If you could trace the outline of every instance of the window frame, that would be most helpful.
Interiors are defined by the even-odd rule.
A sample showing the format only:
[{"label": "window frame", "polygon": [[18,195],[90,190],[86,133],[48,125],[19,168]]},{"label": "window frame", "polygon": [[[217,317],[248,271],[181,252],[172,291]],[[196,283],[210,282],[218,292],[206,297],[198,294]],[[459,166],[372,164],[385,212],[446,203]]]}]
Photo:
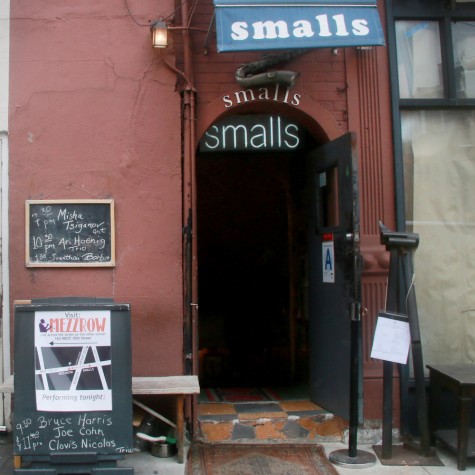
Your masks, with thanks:
[{"label": "window frame", "polygon": [[[454,20],[475,21],[475,2],[456,4],[454,0],[385,0],[386,28],[388,39],[388,45],[390,89],[394,159],[396,230],[402,232],[406,231],[406,209],[401,115],[402,111],[439,110],[475,110],[475,99],[456,98],[455,69],[451,27]],[[439,21],[441,52],[443,60],[443,74],[445,98],[441,99],[399,99],[399,83],[397,59],[395,25],[398,20],[404,20],[411,21],[416,20]],[[402,366],[401,371],[401,431],[409,433],[408,403],[408,392],[404,388],[408,388],[409,370],[408,366]]]},{"label": "window frame", "polygon": [[[386,19],[388,42],[389,66],[394,145],[394,160],[396,199],[396,224],[398,231],[405,231],[405,203],[403,159],[401,125],[401,110],[426,110],[443,109],[450,110],[475,109],[475,98],[457,98],[456,80],[453,45],[452,23],[458,21],[475,21],[475,1],[467,3],[456,4],[455,0],[386,0]],[[439,24],[442,61],[442,75],[444,83],[444,98],[412,99],[400,99],[399,94],[399,80],[398,75],[395,25],[397,21],[415,21],[413,20],[437,21]]]}]

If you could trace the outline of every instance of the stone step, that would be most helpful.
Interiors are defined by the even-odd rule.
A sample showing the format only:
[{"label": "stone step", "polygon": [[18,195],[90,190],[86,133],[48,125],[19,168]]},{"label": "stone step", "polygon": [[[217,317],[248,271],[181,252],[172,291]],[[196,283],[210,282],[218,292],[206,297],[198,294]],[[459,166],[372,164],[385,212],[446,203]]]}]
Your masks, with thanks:
[{"label": "stone step", "polygon": [[347,421],[326,411],[310,401],[303,400],[301,401],[283,401],[244,403],[207,403],[198,405],[199,439],[206,442],[244,441],[305,440],[319,442],[328,442],[341,441],[344,433],[348,426]]}]

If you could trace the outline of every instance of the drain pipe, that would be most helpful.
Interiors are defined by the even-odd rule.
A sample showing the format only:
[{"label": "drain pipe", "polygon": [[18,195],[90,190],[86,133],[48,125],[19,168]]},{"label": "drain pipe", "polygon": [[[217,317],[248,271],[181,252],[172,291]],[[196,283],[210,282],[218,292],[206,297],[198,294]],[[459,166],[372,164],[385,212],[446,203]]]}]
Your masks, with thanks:
[{"label": "drain pipe", "polygon": [[[183,47],[183,71],[171,64],[160,50],[160,58],[167,67],[181,77],[185,83],[182,97],[183,169],[183,183],[182,224],[183,234],[182,238],[183,297],[184,312],[183,333],[183,371],[185,375],[197,374],[198,348],[197,344],[198,324],[198,299],[197,276],[198,272],[197,253],[196,186],[195,167],[196,129],[196,112],[195,108],[196,100],[196,92],[194,87],[190,35],[190,27],[191,17],[187,1],[185,0],[181,5],[182,26],[174,28],[182,31]],[[193,398],[192,406],[187,406],[195,420],[193,414],[196,414],[196,398]],[[193,424],[194,432],[197,424]]]},{"label": "drain pipe", "polygon": [[195,95],[192,89],[187,88],[184,92],[183,102],[184,150],[183,176],[184,188],[183,216],[184,222],[184,256],[185,262],[184,303],[185,307],[184,336],[184,374],[192,374],[196,372],[195,364],[197,360],[196,353],[197,330],[198,300],[197,277],[197,231],[196,208],[195,145]]},{"label": "drain pipe", "polygon": [[[191,64],[185,59],[184,71],[179,70],[165,58],[161,50],[159,50],[160,60],[172,71],[181,76],[185,83],[182,99],[183,135],[183,169],[182,240],[183,278],[184,294],[183,298],[184,312],[183,335],[183,366],[185,375],[190,375],[196,372],[195,363],[197,359],[197,354],[195,342],[197,333],[197,256],[196,233],[196,212],[194,204],[196,203],[195,166],[195,92],[190,75],[191,71]],[[189,52],[187,40],[188,33],[187,29],[183,27],[184,45],[184,52]]]},{"label": "drain pipe", "polygon": [[[184,316],[183,333],[184,375],[198,374],[197,362],[198,358],[198,267],[197,244],[197,214],[196,205],[197,201],[196,178],[196,125],[196,91],[194,87],[190,32],[191,17],[188,2],[184,1],[181,5],[182,24],[186,28],[182,30],[184,75],[187,79],[183,96],[183,155],[183,228],[184,232],[183,241],[184,276]],[[197,398],[193,397],[186,409],[191,416],[193,436],[197,436]]]},{"label": "drain pipe", "polygon": [[196,110],[195,112],[196,93],[193,82],[193,77],[191,47],[189,24],[191,20],[188,3],[184,1],[181,6],[182,22],[185,27],[182,32],[183,40],[183,52],[184,74],[187,79],[183,96],[183,116],[184,160],[183,167],[184,193],[183,214],[185,234],[184,238],[185,242],[184,252],[185,266],[185,297],[184,301],[185,307],[184,338],[184,374],[192,374],[196,372],[195,364],[197,360],[197,349],[196,344],[198,307],[197,270],[197,230],[196,207],[196,176],[195,151],[196,145],[195,136]]}]

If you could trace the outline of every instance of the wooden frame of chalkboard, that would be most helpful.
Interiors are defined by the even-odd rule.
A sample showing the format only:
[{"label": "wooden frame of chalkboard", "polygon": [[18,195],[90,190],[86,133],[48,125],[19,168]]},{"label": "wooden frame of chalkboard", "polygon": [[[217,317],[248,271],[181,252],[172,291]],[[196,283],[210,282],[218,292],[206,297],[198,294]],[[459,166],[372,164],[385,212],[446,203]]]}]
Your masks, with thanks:
[{"label": "wooden frame of chalkboard", "polygon": [[25,223],[26,235],[25,239],[26,261],[26,267],[115,267],[115,238],[114,203],[113,199],[72,199],[70,200],[26,200],[25,205]]}]

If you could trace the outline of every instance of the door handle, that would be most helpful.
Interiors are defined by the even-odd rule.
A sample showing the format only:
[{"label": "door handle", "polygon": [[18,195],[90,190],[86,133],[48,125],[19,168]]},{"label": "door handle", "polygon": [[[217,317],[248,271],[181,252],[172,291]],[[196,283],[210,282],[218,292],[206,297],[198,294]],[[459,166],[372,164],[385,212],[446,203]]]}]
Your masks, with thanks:
[{"label": "door handle", "polygon": [[345,236],[345,240],[348,242],[352,242],[357,243],[359,242],[359,233],[347,233]]}]

